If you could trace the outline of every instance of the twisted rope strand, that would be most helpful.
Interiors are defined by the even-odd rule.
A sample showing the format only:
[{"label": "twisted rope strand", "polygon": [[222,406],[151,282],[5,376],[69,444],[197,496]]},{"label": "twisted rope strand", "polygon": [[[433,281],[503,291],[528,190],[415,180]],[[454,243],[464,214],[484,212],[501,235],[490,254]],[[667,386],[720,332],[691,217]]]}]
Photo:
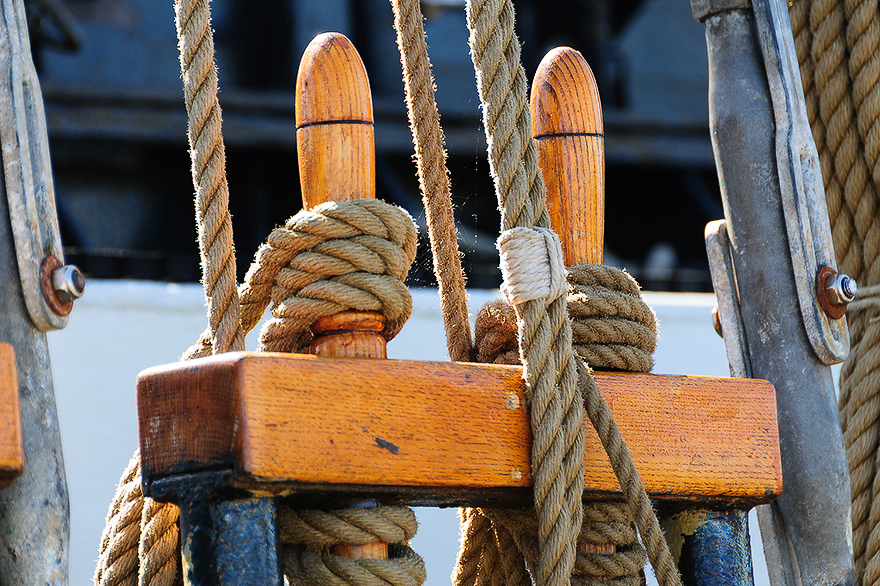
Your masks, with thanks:
[{"label": "twisted rope strand", "polygon": [[467,361],[472,359],[473,346],[467,309],[465,283],[457,244],[458,240],[453,213],[444,139],[434,94],[435,86],[431,72],[420,4],[420,0],[391,0],[398,46],[401,57],[409,123],[415,147],[415,156],[433,256],[434,272],[436,276],[450,359],[454,361]]},{"label": "twisted rope strand", "polygon": [[217,95],[218,80],[214,58],[213,33],[211,28],[209,0],[176,0],[175,5],[175,20],[179,43],[181,68],[184,84],[184,95],[188,118],[188,133],[192,163],[192,175],[195,192],[196,219],[199,235],[199,245],[205,292],[208,303],[209,326],[214,335],[214,352],[219,353],[244,349],[244,334],[239,325],[237,283],[231,220],[228,208],[229,197],[225,168],[225,150],[221,129],[221,112]]}]

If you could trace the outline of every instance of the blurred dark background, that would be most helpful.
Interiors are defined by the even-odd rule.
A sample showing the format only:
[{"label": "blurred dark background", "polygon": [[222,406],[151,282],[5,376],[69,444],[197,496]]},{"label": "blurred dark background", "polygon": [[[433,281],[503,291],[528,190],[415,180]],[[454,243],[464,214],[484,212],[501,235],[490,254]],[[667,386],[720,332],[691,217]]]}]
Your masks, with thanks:
[{"label": "blurred dark background", "polygon": [[[92,277],[196,281],[199,277],[184,110],[171,0],[27,0],[32,42],[45,99],[62,235],[68,258]],[[705,223],[723,216],[708,131],[706,54],[702,26],[692,20],[689,3],[678,0],[516,0],[518,27],[527,74],[531,77],[545,51],[564,43],[583,52],[598,79],[605,117],[607,170],[606,261],[629,269],[648,290],[711,291],[702,235]],[[267,232],[300,209],[295,143],[293,83],[301,52],[315,34],[333,30],[348,34],[362,54],[371,80],[376,118],[378,196],[403,206],[423,222],[390,7],[387,0],[213,0],[213,10],[230,190],[240,278]],[[447,141],[454,200],[470,287],[495,287],[500,282],[495,247],[499,219],[488,166],[464,18],[464,0],[423,0],[428,41],[438,88],[437,97]],[[429,285],[434,281],[425,241],[410,277],[413,284]]]}]

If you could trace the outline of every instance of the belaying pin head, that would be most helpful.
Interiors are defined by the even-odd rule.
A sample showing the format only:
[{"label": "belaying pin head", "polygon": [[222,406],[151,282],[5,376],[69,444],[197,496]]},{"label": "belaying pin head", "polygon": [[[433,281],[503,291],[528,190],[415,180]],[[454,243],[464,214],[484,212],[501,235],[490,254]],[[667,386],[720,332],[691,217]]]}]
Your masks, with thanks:
[{"label": "belaying pin head", "polygon": [[830,267],[825,266],[820,269],[817,275],[816,282],[817,297],[820,305],[827,315],[833,319],[840,319],[844,315],[846,308],[855,298],[858,288],[856,281],[847,275],[839,273]]}]

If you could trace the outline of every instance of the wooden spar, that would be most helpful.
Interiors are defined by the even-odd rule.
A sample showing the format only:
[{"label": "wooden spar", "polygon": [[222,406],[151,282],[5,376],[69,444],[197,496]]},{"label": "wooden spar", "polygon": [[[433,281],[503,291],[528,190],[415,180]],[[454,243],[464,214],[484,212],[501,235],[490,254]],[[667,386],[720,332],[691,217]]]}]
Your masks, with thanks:
[{"label": "wooden spar", "polygon": [[[301,61],[296,84],[297,149],[304,209],[310,209],[325,202],[375,198],[375,154],[372,103],[366,70],[354,46],[343,34],[326,33],[318,36],[309,44]],[[387,358],[386,341],[381,334],[385,324],[385,317],[378,312],[346,311],[317,320],[310,328],[315,337],[309,351],[317,356],[337,358]],[[388,544],[383,541],[369,544],[338,544],[329,548],[332,554],[355,559],[370,558],[388,559]]]},{"label": "wooden spar", "polygon": [[[531,501],[531,434],[521,367],[464,363],[387,360],[331,359],[306,355],[246,352],[234,353],[151,368],[138,376],[138,402],[143,471],[148,494],[154,480],[209,469],[233,469],[235,486],[260,494],[285,495],[308,502],[315,497],[364,495],[388,502],[445,506],[523,507]],[[758,504],[771,501],[782,489],[774,387],[763,380],[599,372],[593,375],[628,445],[650,497],[678,503]],[[619,486],[595,430],[586,422],[585,497],[602,499],[619,498]]]},{"label": "wooden spar", "polygon": [[21,475],[24,465],[24,461],[19,400],[19,387],[16,372],[16,363],[13,345],[6,343],[0,343],[0,487],[8,486],[15,478]]},{"label": "wooden spar", "polygon": [[[536,141],[539,166],[547,189],[546,200],[552,228],[560,236],[565,266],[603,263],[604,229],[604,144],[601,104],[595,80],[589,65],[579,52],[569,47],[559,47],[548,52],[539,65],[531,89],[532,134]],[[588,543],[577,545],[579,553],[615,553],[615,544],[596,545]]]},{"label": "wooden spar", "polygon": [[549,52],[539,65],[531,90],[532,126],[537,145],[539,165],[547,191],[547,205],[553,230],[561,237],[565,266],[588,263],[600,265],[603,261],[604,226],[604,145],[602,111],[595,79],[588,65],[579,52],[567,47],[560,47]]}]

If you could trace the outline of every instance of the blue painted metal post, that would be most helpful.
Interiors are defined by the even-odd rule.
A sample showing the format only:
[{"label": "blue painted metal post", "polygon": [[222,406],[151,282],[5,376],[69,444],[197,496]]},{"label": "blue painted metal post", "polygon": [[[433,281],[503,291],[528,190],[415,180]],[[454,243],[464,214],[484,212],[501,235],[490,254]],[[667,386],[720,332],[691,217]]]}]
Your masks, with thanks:
[{"label": "blue painted metal post", "polygon": [[184,582],[185,586],[281,586],[282,581],[277,552],[276,527],[276,512],[274,500],[269,498],[249,498],[226,500],[216,500],[204,491],[191,491],[179,501]]},{"label": "blue painted metal post", "polygon": [[691,535],[684,535],[679,564],[685,586],[754,586],[748,526],[748,512],[741,510],[721,511],[701,511],[692,513],[698,521]]}]

